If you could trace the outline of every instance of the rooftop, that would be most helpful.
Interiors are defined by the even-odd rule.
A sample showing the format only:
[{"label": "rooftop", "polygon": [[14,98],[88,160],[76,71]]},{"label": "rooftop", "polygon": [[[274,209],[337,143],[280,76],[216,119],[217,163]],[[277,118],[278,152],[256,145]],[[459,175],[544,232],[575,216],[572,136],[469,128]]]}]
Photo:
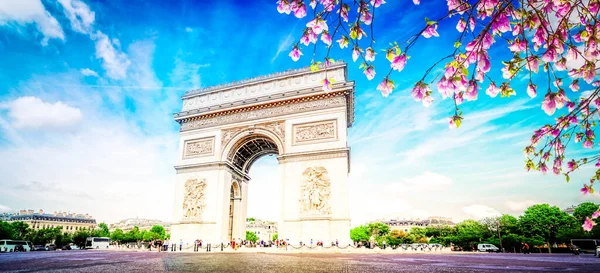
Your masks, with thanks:
[{"label": "rooftop", "polygon": [[[276,72],[271,74],[259,76],[238,81],[231,82],[223,84],[197,89],[189,91],[184,94],[184,98],[216,90],[230,88],[238,87],[277,78],[308,72],[310,71],[310,66],[297,69],[291,69],[281,72]],[[336,61],[327,68],[337,67],[346,65],[346,63],[342,61]],[[319,65],[319,69],[326,69],[325,65],[323,63]]]}]

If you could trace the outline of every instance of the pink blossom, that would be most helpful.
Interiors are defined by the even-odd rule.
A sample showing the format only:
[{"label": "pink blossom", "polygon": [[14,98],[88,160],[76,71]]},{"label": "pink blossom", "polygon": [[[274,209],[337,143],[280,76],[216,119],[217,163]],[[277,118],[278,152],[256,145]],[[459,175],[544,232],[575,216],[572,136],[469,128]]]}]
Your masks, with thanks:
[{"label": "pink blossom", "polygon": [[575,103],[573,102],[567,102],[566,105],[569,112],[572,112],[573,111],[575,107]]},{"label": "pink blossom", "polygon": [[592,65],[586,65],[583,69],[581,73],[582,77],[587,83],[591,83],[594,79],[596,75],[596,70],[594,64],[590,64]]},{"label": "pink blossom", "polygon": [[515,36],[516,36],[520,34],[521,30],[521,24],[516,24],[514,28],[512,33],[514,37]]},{"label": "pink blossom", "polygon": [[306,24],[306,27],[311,28],[314,33],[318,35],[319,34],[320,34],[324,31],[328,30],[328,26],[325,20],[324,20],[319,17],[316,18]]},{"label": "pink blossom", "polygon": [[466,90],[464,93],[464,98],[469,101],[477,100],[478,94],[478,90],[477,83],[473,81],[470,81],[468,85]]},{"label": "pink blossom", "polygon": [[301,2],[300,1],[300,5],[296,7],[293,11],[295,16],[298,18],[302,18],[306,16],[307,15],[306,10],[306,5],[305,5]]},{"label": "pink blossom", "polygon": [[590,187],[589,189],[588,185],[584,184],[583,186],[584,187],[580,189],[580,192],[585,195],[589,194],[590,192]]},{"label": "pink blossom", "polygon": [[554,97],[554,100],[558,109],[561,109],[567,101],[569,101],[564,92],[565,91],[561,89]]},{"label": "pink blossom", "polygon": [[322,90],[325,92],[330,92],[332,89],[332,84],[330,80],[331,79],[326,78],[322,81],[323,85]]},{"label": "pink blossom", "polygon": [[413,2],[415,5],[419,5],[420,4],[420,0],[413,0]]},{"label": "pink blossom", "polygon": [[593,220],[588,217],[586,217],[586,219],[583,225],[582,226],[584,231],[591,231],[596,224]]},{"label": "pink blossom", "polygon": [[486,90],[486,94],[493,98],[497,96],[497,95],[500,91],[500,89],[496,87],[495,83],[493,81]]},{"label": "pink blossom", "polygon": [[596,219],[596,218],[600,217],[600,210],[595,211],[592,215],[592,219]]},{"label": "pink blossom", "polygon": [[456,26],[456,28],[457,30],[462,33],[462,31],[463,33],[466,27],[466,23],[464,19],[462,18],[461,17]]},{"label": "pink blossom", "polygon": [[[579,133],[575,135],[575,140],[574,138],[575,143],[579,143],[582,139],[583,138],[583,134],[581,133]],[[600,165],[597,164],[600,164],[600,159],[596,165],[599,165],[596,167],[600,167]]]},{"label": "pink blossom", "polygon": [[365,57],[366,61],[368,61],[373,62],[375,59],[375,51],[370,47],[368,47],[365,51]]},{"label": "pink blossom", "polygon": [[337,13],[341,13],[340,14],[344,22],[348,22],[348,18],[349,6],[346,4],[342,4],[340,8]]},{"label": "pink blossom", "polygon": [[568,2],[564,3],[563,3],[557,6],[556,15],[557,18],[561,18],[565,16],[569,11],[571,7],[570,3]]},{"label": "pink blossom", "polygon": [[303,55],[301,51],[298,47],[299,46],[294,46],[294,47],[290,53],[289,54],[293,61],[295,61],[299,60],[300,56]]},{"label": "pink blossom", "polygon": [[371,0],[371,5],[376,8],[377,8],[381,5],[386,3],[385,0]]},{"label": "pink blossom", "polygon": [[578,92],[580,89],[577,78],[576,80],[573,80],[571,84],[569,86],[570,89],[575,92]]},{"label": "pink blossom", "polygon": [[572,160],[567,163],[567,167],[569,171],[570,172],[575,171],[573,170],[577,168],[577,164],[575,160]]},{"label": "pink blossom", "polygon": [[583,145],[581,145],[585,148],[589,148],[588,149],[593,147],[593,143],[590,139],[586,139],[583,143]]},{"label": "pink blossom", "polygon": [[475,28],[476,24],[475,20],[472,16],[469,20],[469,26],[471,31],[473,32]]},{"label": "pink blossom", "polygon": [[526,50],[526,42],[521,40],[517,38],[509,47],[510,51],[515,52],[522,52]]},{"label": "pink blossom", "polygon": [[567,70],[566,60],[565,58],[561,58],[556,62],[554,63],[556,70],[560,71],[564,71]]},{"label": "pink blossom", "polygon": [[572,60],[576,60],[578,58],[578,54],[576,49],[573,47],[569,47],[567,51],[567,59]]},{"label": "pink blossom", "polygon": [[391,93],[394,88],[394,82],[390,80],[389,81],[387,77],[378,85],[377,90],[380,90],[383,96],[386,97]]},{"label": "pink blossom", "polygon": [[540,47],[543,43],[545,40],[545,33],[543,29],[544,28],[539,27],[534,35],[534,36],[531,41],[533,42],[535,46]]},{"label": "pink blossom", "polygon": [[536,97],[537,92],[536,89],[536,85],[532,83],[529,83],[529,84],[527,88],[527,94],[532,98]]},{"label": "pink blossom", "polygon": [[497,16],[496,20],[492,23],[492,30],[494,31],[498,31],[501,33],[507,32],[507,31],[511,30],[510,22],[506,14],[502,13],[501,14]]},{"label": "pink blossom", "polygon": [[341,38],[336,41],[339,45],[341,49],[346,48],[344,47],[348,47],[349,41],[347,37],[346,36],[342,36]]},{"label": "pink blossom", "polygon": [[360,20],[366,25],[370,25],[372,23],[372,19],[373,19],[372,15],[369,11],[365,9],[361,14]]},{"label": "pink blossom", "polygon": [[279,0],[277,3],[278,5],[277,9],[279,13],[283,13],[290,14],[291,10],[291,7],[287,1],[283,0]]},{"label": "pink blossom", "polygon": [[556,104],[554,99],[554,95],[549,93],[549,94],[546,95],[543,102],[542,103],[542,108],[546,114],[551,115],[553,115],[556,109]]},{"label": "pink blossom", "polygon": [[375,76],[376,73],[373,66],[371,66],[367,67],[364,71],[364,75],[365,74],[368,80],[372,80]]},{"label": "pink blossom", "polygon": [[391,68],[394,70],[396,70],[399,72],[401,72],[405,66],[407,59],[406,54],[401,54],[401,55],[394,57],[394,58],[391,64]]},{"label": "pink blossom", "polygon": [[321,36],[321,40],[328,46],[331,46],[332,42],[332,38],[331,37],[327,31],[324,31]]},{"label": "pink blossom", "polygon": [[447,0],[448,10],[449,11],[451,11],[459,7],[461,4],[460,0]]},{"label": "pink blossom", "polygon": [[423,31],[422,35],[426,38],[429,38],[433,36],[438,37],[439,37],[439,34],[437,32],[437,27],[438,27],[437,23],[435,23],[430,25]]},{"label": "pink blossom", "polygon": [[428,95],[423,98],[422,102],[425,107],[429,107],[432,104],[433,100],[432,96],[430,95]]},{"label": "pink blossom", "polygon": [[548,169],[545,163],[541,163],[539,166],[540,171],[544,174],[547,174],[545,173],[549,170]]},{"label": "pink blossom", "polygon": [[417,83],[412,90],[411,95],[415,100],[416,101],[420,101],[426,96],[427,90],[426,85],[422,82],[421,81]]},{"label": "pink blossom", "polygon": [[352,58],[355,63],[356,61],[360,55],[360,49],[358,47],[354,47],[353,51],[352,52]]},{"label": "pink blossom", "polygon": [[558,57],[558,55],[554,47],[549,47],[546,52],[542,55],[542,60],[544,60],[546,62],[554,62]]},{"label": "pink blossom", "polygon": [[316,0],[310,0],[310,4],[311,8],[315,9],[317,4]]},{"label": "pink blossom", "polygon": [[531,71],[535,73],[538,73],[539,69],[539,63],[537,57],[531,56],[527,58],[527,64],[525,65],[526,69]]}]

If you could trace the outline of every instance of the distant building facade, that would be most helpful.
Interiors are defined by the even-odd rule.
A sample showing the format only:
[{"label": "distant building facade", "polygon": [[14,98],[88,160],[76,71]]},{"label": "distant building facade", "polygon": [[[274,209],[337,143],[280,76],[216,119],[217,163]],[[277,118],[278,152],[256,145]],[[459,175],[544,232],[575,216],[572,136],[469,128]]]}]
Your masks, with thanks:
[{"label": "distant building facade", "polygon": [[273,239],[273,235],[277,233],[277,223],[269,221],[263,221],[259,219],[250,219],[246,221],[246,230],[250,231],[257,235],[259,241],[269,241]]},{"label": "distant building facade", "polygon": [[447,226],[451,227],[455,225],[451,218],[440,217],[438,216],[434,216],[423,220],[419,219],[400,219],[382,220],[376,222],[381,222],[389,226],[391,231],[394,230],[400,230],[404,232],[410,232],[411,229],[415,227],[424,228],[430,226],[434,227]]},{"label": "distant building facade", "polygon": [[572,216],[573,216],[574,212],[577,207],[578,206],[573,206],[569,207],[563,210],[563,212],[564,212]]},{"label": "distant building facade", "polygon": [[141,230],[149,230],[155,225],[159,225],[164,227],[166,233],[170,233],[171,223],[158,220],[154,219],[132,218],[128,218],[113,224],[110,224],[109,228],[111,232],[116,229],[120,229],[124,232],[127,232],[131,230],[136,226]]},{"label": "distant building facade", "polygon": [[64,233],[65,232],[73,233],[79,230],[86,229],[90,230],[96,228],[96,220],[87,214],[81,214],[62,212],[53,212],[52,214],[46,213],[41,209],[36,212],[33,210],[20,210],[19,212],[11,214],[7,213],[2,215],[2,220],[9,222],[21,221],[27,223],[29,227],[35,230],[46,228],[53,228],[61,226]]}]

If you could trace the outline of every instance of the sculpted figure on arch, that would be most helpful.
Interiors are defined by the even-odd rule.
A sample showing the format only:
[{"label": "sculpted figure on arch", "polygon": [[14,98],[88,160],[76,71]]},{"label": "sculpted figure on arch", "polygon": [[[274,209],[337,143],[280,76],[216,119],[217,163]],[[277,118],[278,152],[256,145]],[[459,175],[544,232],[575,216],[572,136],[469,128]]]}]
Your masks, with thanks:
[{"label": "sculpted figure on arch", "polygon": [[329,202],[331,190],[330,187],[330,180],[328,176],[328,172],[323,166],[319,166],[315,167],[308,167],[303,173],[304,179],[301,185],[301,209],[304,214],[317,215],[327,215],[331,214],[331,211]]},{"label": "sculpted figure on arch", "polygon": [[188,179],[184,185],[185,189],[183,207],[183,213],[185,218],[189,217],[193,218],[200,217],[202,213],[205,206],[205,190],[207,185],[204,179]]},{"label": "sculpted figure on arch", "polygon": [[[431,66],[423,72],[422,78],[416,79],[411,95],[414,100],[422,102],[426,107],[438,100],[452,100],[450,111],[454,113],[448,120],[450,128],[459,128],[463,120],[461,104],[477,100],[480,91],[485,90],[486,96],[506,98],[525,95],[532,98],[540,94],[543,98],[540,107],[549,117],[548,124],[533,133],[531,144],[525,147],[526,169],[563,175],[568,182],[572,172],[587,164],[593,164],[597,172],[587,181],[582,181],[581,194],[594,194],[600,179],[600,143],[595,137],[596,126],[600,125],[600,82],[598,78],[600,51],[600,25],[599,18],[600,0],[465,0],[427,1],[413,0],[414,4],[435,15],[412,23],[422,25],[415,33],[409,33],[394,42],[375,43],[374,29],[374,25],[402,29],[406,27],[395,22],[382,22],[380,10],[392,5],[401,5],[400,1],[367,0],[279,0],[276,7],[279,13],[292,14],[300,20],[310,14],[289,55],[295,62],[305,55],[310,58],[312,70],[319,70],[319,66],[329,66],[333,61],[329,54],[333,45],[347,50],[369,81],[382,74],[378,89],[385,98],[395,89],[393,78],[411,62],[430,62]],[[441,36],[450,37],[455,42],[446,49],[448,55],[438,60],[409,60],[414,46],[424,39],[435,39]],[[502,48],[510,57],[492,62],[489,53],[491,48]],[[600,215],[600,209],[586,220],[583,228],[589,231],[596,224],[594,220]],[[330,91],[334,82],[326,75],[322,82],[324,91]],[[380,55],[386,59],[387,67],[375,68],[374,61]],[[439,25],[451,25],[453,31],[438,33]],[[316,59],[318,49],[323,50],[324,59]],[[522,85],[512,79],[526,78],[527,83]],[[568,143],[574,146],[572,153],[566,154]],[[502,77],[494,77],[490,71],[502,72]]]}]

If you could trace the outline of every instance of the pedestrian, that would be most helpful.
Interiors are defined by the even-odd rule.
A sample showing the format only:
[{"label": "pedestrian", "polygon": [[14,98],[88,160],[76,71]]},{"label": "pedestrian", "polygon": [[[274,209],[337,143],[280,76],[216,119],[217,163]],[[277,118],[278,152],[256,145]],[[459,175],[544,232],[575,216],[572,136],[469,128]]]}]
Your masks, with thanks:
[{"label": "pedestrian", "polygon": [[164,249],[164,251],[168,251],[169,244],[169,240],[167,240],[169,239],[165,240]]},{"label": "pedestrian", "polygon": [[211,250],[211,245],[212,247],[211,243],[207,243],[206,248],[207,246],[207,252],[210,252]]},{"label": "pedestrian", "polygon": [[198,248],[198,240],[197,238],[194,242],[194,252],[197,252]]},{"label": "pedestrian", "polygon": [[181,238],[180,241],[179,250],[182,251],[183,242]]},{"label": "pedestrian", "polygon": [[337,247],[339,246],[338,239],[336,239],[335,244],[336,248]]},{"label": "pedestrian", "polygon": [[310,239],[310,245],[312,248],[313,240],[313,239]]}]

